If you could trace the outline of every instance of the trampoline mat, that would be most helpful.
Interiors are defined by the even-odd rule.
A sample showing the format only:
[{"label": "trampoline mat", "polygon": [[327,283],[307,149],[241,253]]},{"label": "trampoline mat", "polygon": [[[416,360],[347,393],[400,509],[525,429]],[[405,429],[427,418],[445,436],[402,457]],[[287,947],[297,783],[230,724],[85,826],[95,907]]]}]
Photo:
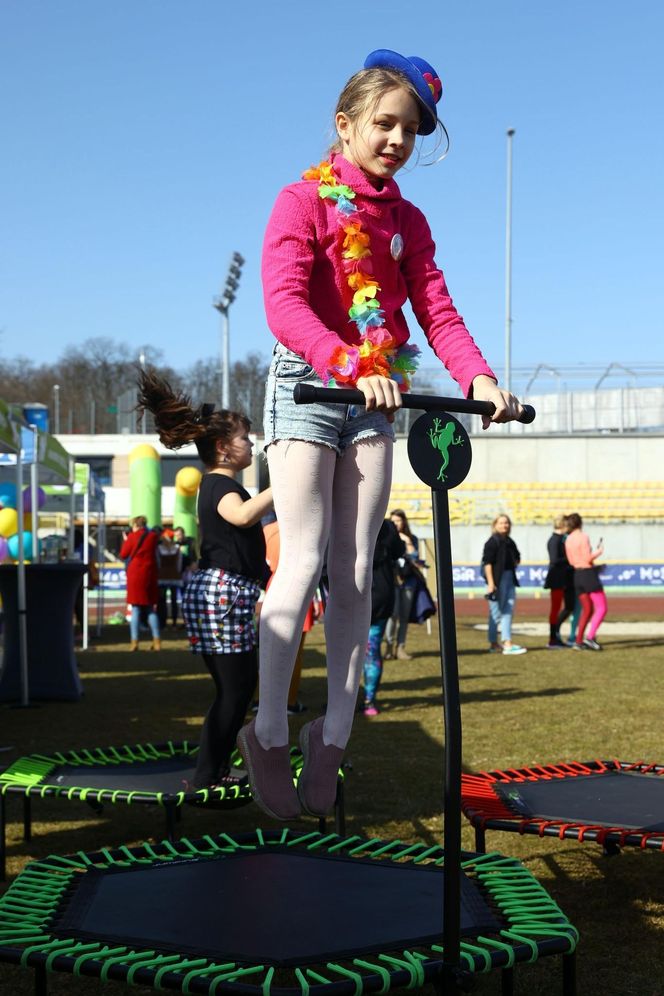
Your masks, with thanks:
[{"label": "trampoline mat", "polygon": [[592,826],[601,826],[657,832],[664,832],[664,777],[633,772],[614,771],[605,773],[523,782],[493,783],[492,787],[496,793],[515,814],[526,819],[541,819]]},{"label": "trampoline mat", "polygon": [[[310,963],[441,941],[442,929],[443,869],[291,851],[285,847],[271,846],[269,851],[237,852],[220,858],[177,861],[142,868],[90,870],[79,878],[51,929],[54,936],[96,939],[120,944],[215,959],[267,963],[284,966]],[[461,936],[496,933],[502,926],[472,880],[461,875]]]},{"label": "trampoline mat", "polygon": [[[196,766],[196,757],[182,756],[121,764],[90,766],[86,765],[60,765],[45,779],[45,783],[65,789],[71,787],[96,789],[100,791],[120,791],[171,795],[192,790],[186,788],[185,782],[191,782]],[[238,774],[245,773],[240,769],[235,769]]]},{"label": "trampoline mat", "polygon": [[190,780],[196,765],[196,758],[182,756],[129,763],[102,765],[59,765],[45,781],[49,784],[64,788],[73,787],[138,792],[174,794],[184,791],[183,780]]}]

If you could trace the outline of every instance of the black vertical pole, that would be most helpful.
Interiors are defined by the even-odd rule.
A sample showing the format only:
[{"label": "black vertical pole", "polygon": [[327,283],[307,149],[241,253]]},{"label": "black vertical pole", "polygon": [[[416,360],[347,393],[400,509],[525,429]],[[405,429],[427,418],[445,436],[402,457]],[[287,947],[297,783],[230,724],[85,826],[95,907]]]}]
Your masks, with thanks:
[{"label": "black vertical pole", "polygon": [[442,676],[445,741],[444,782],[444,847],[443,944],[444,948],[443,973],[445,982],[453,983],[460,965],[460,883],[461,823],[461,777],[462,735],[452,567],[448,493],[444,490],[433,490],[433,516]]}]

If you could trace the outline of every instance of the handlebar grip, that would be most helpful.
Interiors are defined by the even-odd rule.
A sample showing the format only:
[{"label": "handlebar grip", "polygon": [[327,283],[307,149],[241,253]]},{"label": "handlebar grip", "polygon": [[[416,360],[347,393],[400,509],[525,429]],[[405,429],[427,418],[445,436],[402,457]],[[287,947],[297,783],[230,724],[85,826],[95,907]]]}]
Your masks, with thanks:
[{"label": "handlebar grip", "polygon": [[523,407],[523,411],[517,420],[519,422],[523,424],[530,424],[535,420],[536,416],[536,411],[533,406],[526,404]]}]

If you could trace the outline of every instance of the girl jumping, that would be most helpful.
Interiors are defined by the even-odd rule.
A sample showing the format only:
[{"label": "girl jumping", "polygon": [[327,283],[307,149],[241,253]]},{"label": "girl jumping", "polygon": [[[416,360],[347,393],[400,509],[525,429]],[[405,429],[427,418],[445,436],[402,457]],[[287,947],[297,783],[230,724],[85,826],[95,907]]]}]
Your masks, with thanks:
[{"label": "girl jumping", "polygon": [[[256,801],[273,817],[292,820],[302,811],[321,817],[334,805],[337,773],[351,730],[371,616],[372,555],[389,497],[394,433],[391,425],[416,364],[417,348],[408,344],[409,331],[401,308],[408,298],[432,348],[468,397],[495,403],[494,422],[516,419],[523,409],[516,398],[498,388],[495,378],[452,303],[442,272],[436,267],[432,236],[423,214],[402,197],[394,177],[414,152],[418,135],[430,135],[440,128],[436,110],[443,86],[434,68],[422,59],[380,49],[368,55],[364,68],[349,80],[339,97],[334,122],[337,138],[327,159],[279,194],[266,230],[262,268],[267,321],[277,341],[267,383],[264,429],[269,470],[281,532],[280,564],[264,603],[260,626],[260,705],[256,718],[241,731],[238,740]],[[289,764],[287,694],[305,613],[319,579],[326,546],[330,596],[324,618],[327,652],[328,691],[326,715],[304,726],[299,737],[305,763],[296,794]],[[354,385],[365,397],[365,408],[320,404],[298,407],[293,402],[293,386],[300,383]]]},{"label": "girl jumping", "polygon": [[271,488],[253,497],[236,481],[235,476],[252,464],[252,443],[248,435],[250,422],[244,415],[229,411],[214,411],[214,404],[193,408],[187,397],[176,392],[152,371],[142,371],[139,376],[139,405],[152,413],[161,443],[172,449],[194,441],[205,470],[197,499],[200,534],[200,559],[184,590],[182,608],[192,652],[200,653],[215,685],[215,697],[206,716],[200,738],[197,764],[191,788],[197,789],[222,785],[237,780],[231,769],[231,755],[257,680],[257,654],[254,618],[255,607],[266,572],[264,539],[260,520],[272,507]]}]

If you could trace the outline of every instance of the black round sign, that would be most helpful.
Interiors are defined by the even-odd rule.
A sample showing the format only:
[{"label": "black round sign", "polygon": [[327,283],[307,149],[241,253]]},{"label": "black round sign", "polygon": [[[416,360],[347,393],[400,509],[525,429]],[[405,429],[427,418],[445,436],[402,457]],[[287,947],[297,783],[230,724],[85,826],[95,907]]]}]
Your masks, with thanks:
[{"label": "black round sign", "polygon": [[419,478],[434,490],[448,490],[455,487],[465,479],[470,469],[472,458],[470,440],[463,425],[447,412],[425,412],[410,428],[408,440],[408,454],[411,465]]}]

